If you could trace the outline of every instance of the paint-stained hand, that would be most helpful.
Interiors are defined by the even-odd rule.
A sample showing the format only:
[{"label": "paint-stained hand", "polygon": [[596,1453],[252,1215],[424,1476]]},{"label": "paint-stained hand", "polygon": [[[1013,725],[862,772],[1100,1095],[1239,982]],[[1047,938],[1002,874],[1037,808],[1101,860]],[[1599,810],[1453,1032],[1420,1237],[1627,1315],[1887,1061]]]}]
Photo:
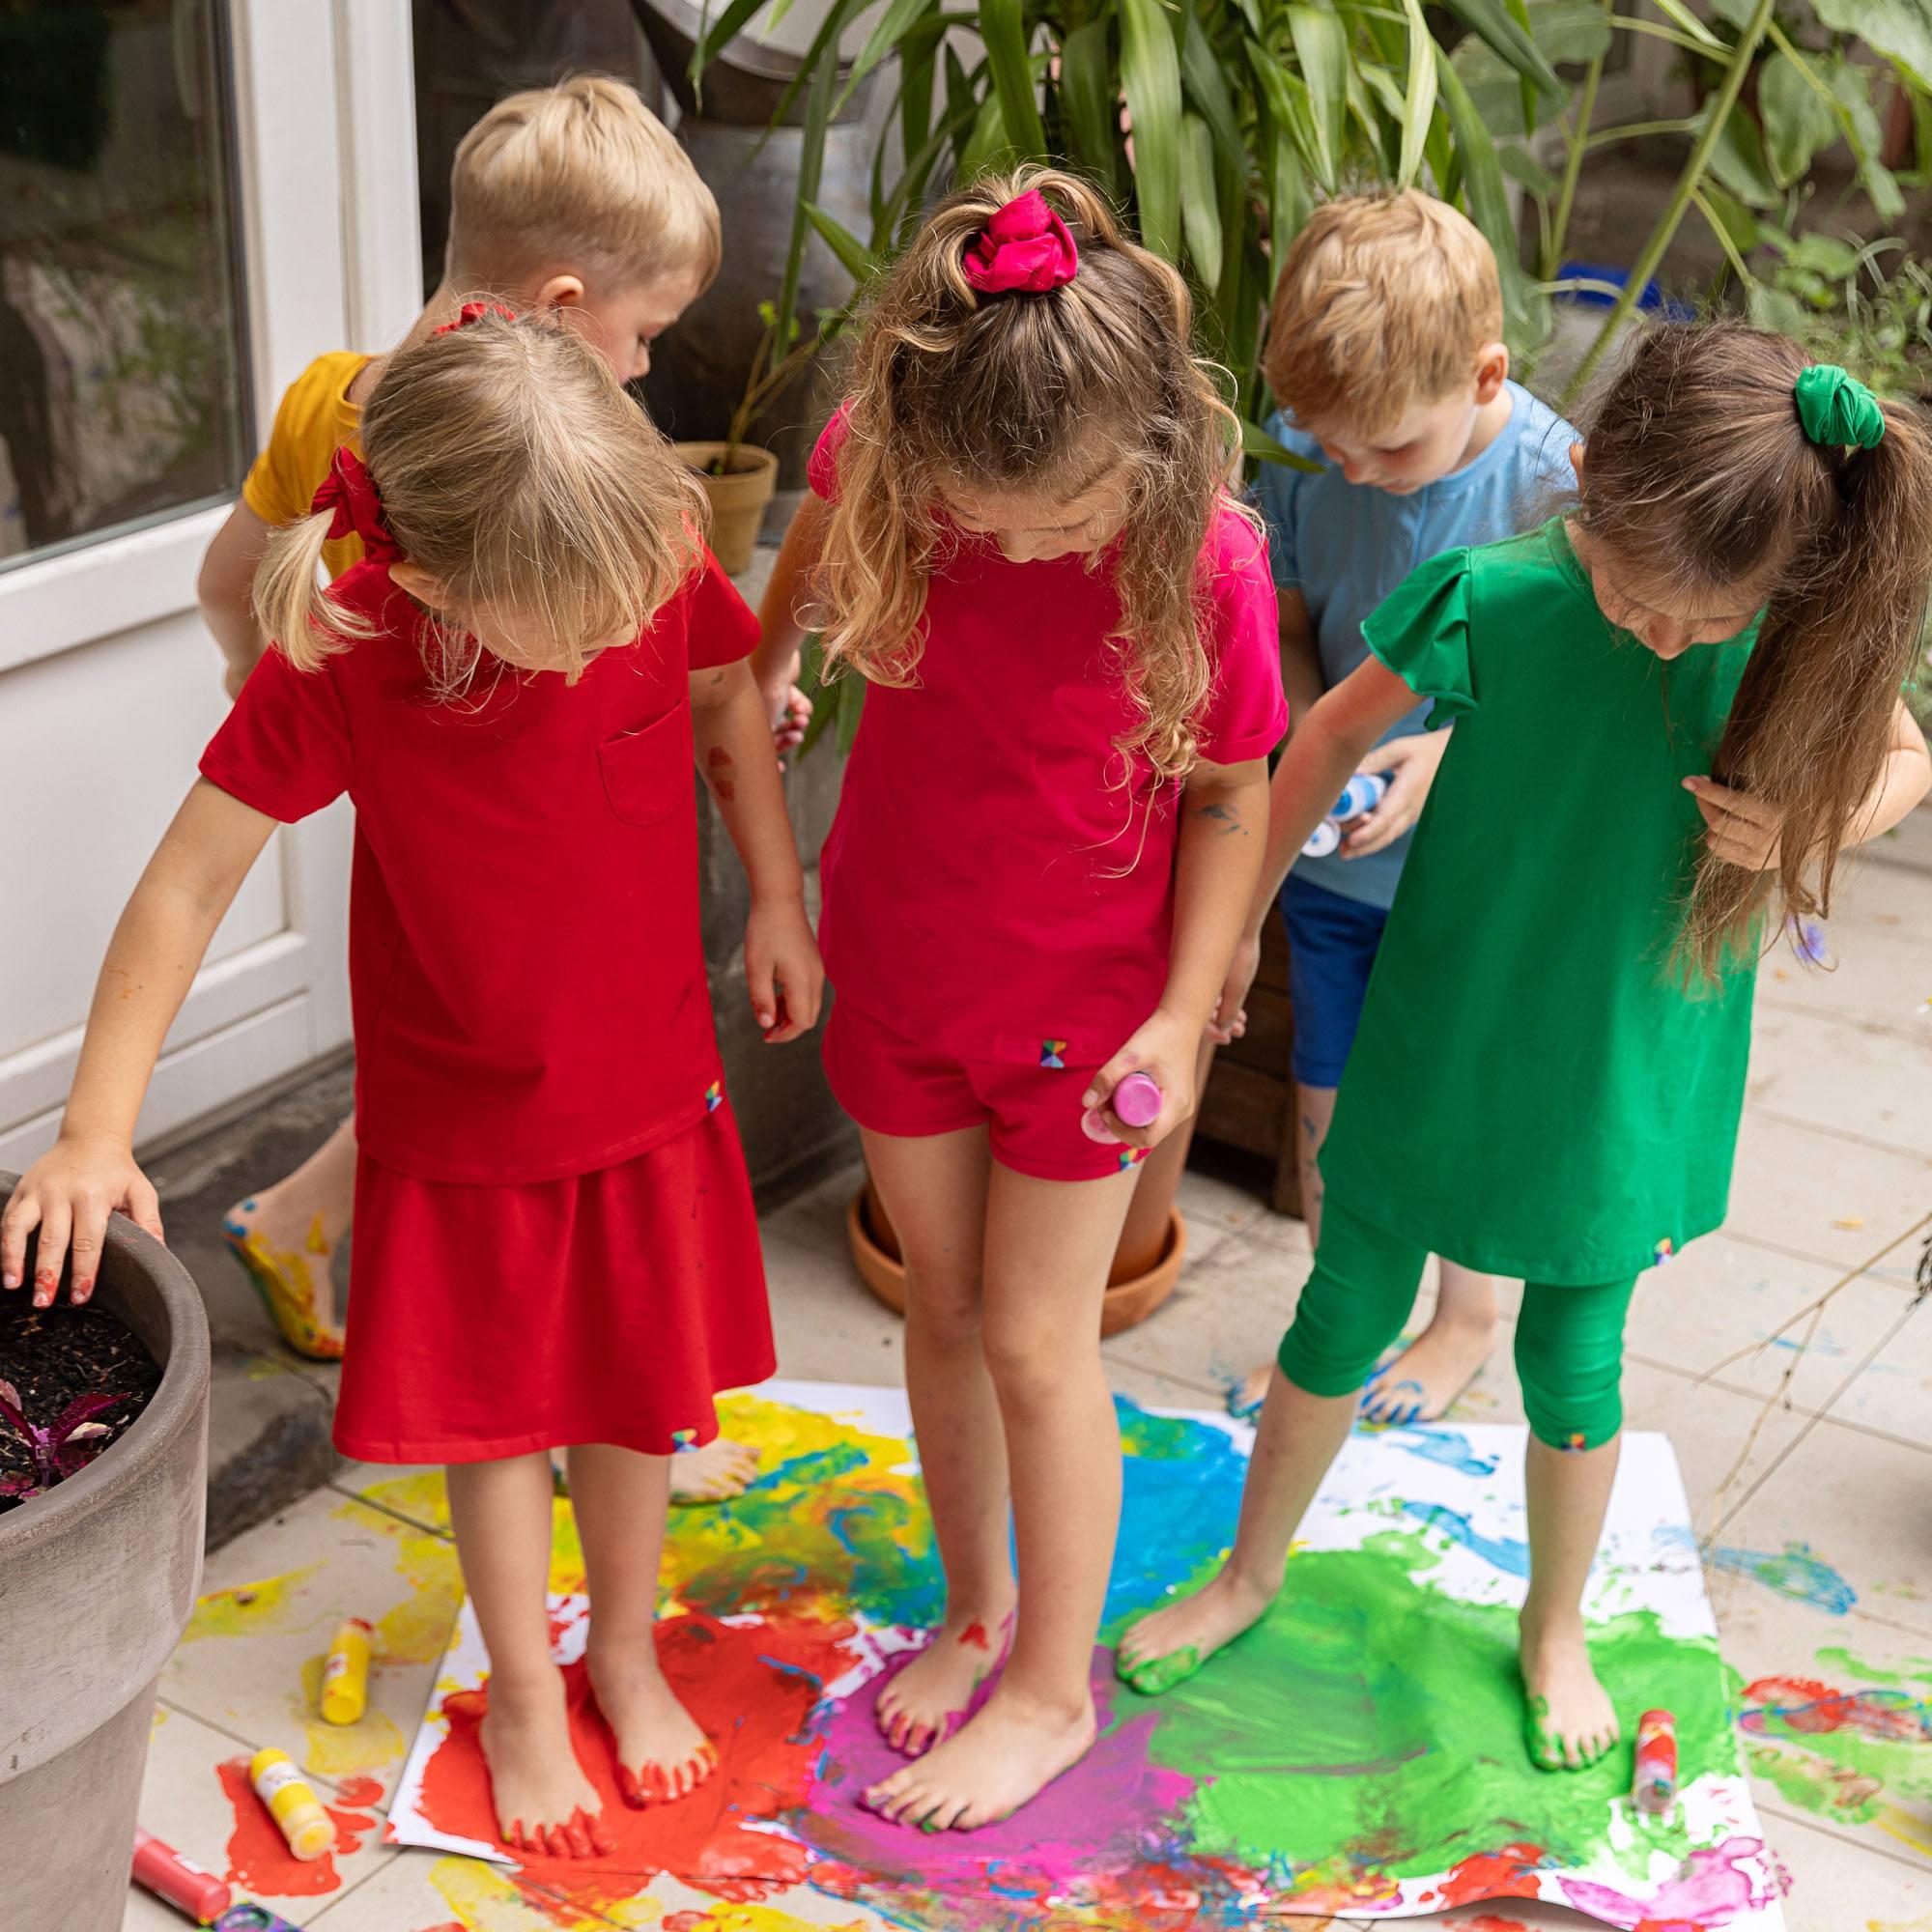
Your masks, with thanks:
[{"label": "paint-stained hand", "polygon": [[1388,774],[1388,788],[1379,804],[1371,811],[1352,821],[1338,851],[1344,859],[1355,859],[1382,849],[1412,828],[1419,817],[1452,733],[1445,729],[1393,739],[1372,751],[1357,767],[1358,774]]},{"label": "paint-stained hand", "polygon": [[53,1149],[27,1170],[0,1220],[0,1286],[14,1292],[25,1282],[27,1242],[38,1234],[33,1275],[33,1304],[41,1309],[52,1305],[68,1255],[72,1254],[71,1299],[77,1306],[87,1301],[95,1289],[110,1213],[120,1209],[157,1239],[164,1238],[156,1192],[134,1160],[128,1144],[113,1135],[63,1134]]},{"label": "paint-stained hand", "polygon": [[1104,1108],[1115,1088],[1129,1072],[1146,1072],[1161,1090],[1161,1109],[1154,1122],[1142,1126],[1129,1125],[1107,1108],[1105,1122],[1118,1140],[1130,1146],[1151,1150],[1192,1115],[1195,1107],[1195,1069],[1200,1048],[1200,1031],[1183,1020],[1159,1009],[1098,1071],[1081,1100],[1082,1109]]},{"label": "paint-stained hand", "polygon": [[1715,856],[1747,870],[1775,869],[1780,864],[1782,812],[1775,806],[1748,793],[1729,787],[1704,775],[1685,778],[1683,786],[1691,793],[1708,827],[1706,845]]},{"label": "paint-stained hand", "polygon": [[813,712],[813,702],[797,684],[802,665],[802,654],[795,650],[789,660],[762,684],[761,693],[781,762],[783,753],[795,749],[802,741]]},{"label": "paint-stained hand", "polygon": [[755,1017],[767,1043],[781,1043],[796,1038],[816,1025],[823,996],[824,973],[814,936],[801,900],[753,900],[746,930],[745,954],[748,987]]}]

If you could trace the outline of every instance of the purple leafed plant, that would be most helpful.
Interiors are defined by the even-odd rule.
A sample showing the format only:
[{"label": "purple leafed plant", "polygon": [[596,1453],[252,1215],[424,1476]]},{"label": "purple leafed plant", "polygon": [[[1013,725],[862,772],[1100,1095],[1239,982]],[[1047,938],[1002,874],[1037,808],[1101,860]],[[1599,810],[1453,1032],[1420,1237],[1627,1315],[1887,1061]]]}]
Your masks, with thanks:
[{"label": "purple leafed plant", "polygon": [[12,1383],[0,1378],[0,1422],[28,1444],[34,1462],[34,1473],[0,1476],[0,1495],[26,1497],[38,1495],[77,1471],[99,1453],[98,1439],[110,1434],[107,1426],[91,1418],[128,1399],[126,1395],[97,1394],[78,1397],[64,1409],[51,1426],[43,1429],[32,1423],[23,1412],[17,1391]]}]

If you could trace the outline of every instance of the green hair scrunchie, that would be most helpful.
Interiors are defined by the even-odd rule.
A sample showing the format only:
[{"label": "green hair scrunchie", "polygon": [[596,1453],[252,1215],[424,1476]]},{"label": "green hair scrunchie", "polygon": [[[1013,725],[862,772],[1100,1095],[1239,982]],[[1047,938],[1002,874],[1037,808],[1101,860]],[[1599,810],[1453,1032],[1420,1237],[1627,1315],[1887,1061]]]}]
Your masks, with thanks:
[{"label": "green hair scrunchie", "polygon": [[1883,412],[1871,390],[1840,366],[1823,363],[1806,366],[1795,381],[1794,393],[1799,416],[1806,438],[1816,444],[1835,447],[1854,446],[1872,448],[1882,440],[1886,427]]}]

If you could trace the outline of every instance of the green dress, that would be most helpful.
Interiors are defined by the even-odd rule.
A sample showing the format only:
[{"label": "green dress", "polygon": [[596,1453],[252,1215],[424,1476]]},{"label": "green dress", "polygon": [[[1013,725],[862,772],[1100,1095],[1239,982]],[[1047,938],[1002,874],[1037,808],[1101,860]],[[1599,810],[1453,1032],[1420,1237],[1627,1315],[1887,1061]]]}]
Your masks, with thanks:
[{"label": "green dress", "polygon": [[1704,824],[1683,778],[1708,772],[1757,628],[1665,663],[1603,617],[1560,519],[1512,541],[1444,553],[1415,571],[1363,626],[1372,652],[1433,704],[1428,724],[1456,726],[1423,813],[1379,950],[1321,1163],[1328,1192],[1383,1231],[1474,1268],[1558,1285],[1627,1279],[1719,1223],[1725,1210],[1748,1052],[1753,969],[1742,964],[1714,988],[1688,993],[1669,957]]}]

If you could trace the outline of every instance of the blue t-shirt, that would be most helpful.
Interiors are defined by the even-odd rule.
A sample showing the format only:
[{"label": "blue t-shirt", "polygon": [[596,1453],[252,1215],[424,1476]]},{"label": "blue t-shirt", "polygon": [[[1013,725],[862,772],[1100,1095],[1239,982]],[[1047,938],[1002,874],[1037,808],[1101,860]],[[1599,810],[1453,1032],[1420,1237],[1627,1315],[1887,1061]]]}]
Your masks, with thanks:
[{"label": "blue t-shirt", "polygon": [[[1327,467],[1316,440],[1278,413],[1268,429],[1287,448],[1325,464],[1320,473],[1264,464],[1254,488],[1266,523],[1272,570],[1277,586],[1301,593],[1313,627],[1325,690],[1351,673],[1367,657],[1361,623],[1419,565],[1448,550],[1503,540],[1545,520],[1575,489],[1568,452],[1578,437],[1569,424],[1522,386],[1510,381],[1511,416],[1492,443],[1468,465],[1406,497],[1348,482],[1339,468]],[[1411,836],[1405,835],[1380,851],[1359,858],[1297,858],[1294,873],[1350,900],[1385,908],[1391,905]],[[1383,735],[1385,739],[1421,732],[1429,706],[1424,701]]]}]

